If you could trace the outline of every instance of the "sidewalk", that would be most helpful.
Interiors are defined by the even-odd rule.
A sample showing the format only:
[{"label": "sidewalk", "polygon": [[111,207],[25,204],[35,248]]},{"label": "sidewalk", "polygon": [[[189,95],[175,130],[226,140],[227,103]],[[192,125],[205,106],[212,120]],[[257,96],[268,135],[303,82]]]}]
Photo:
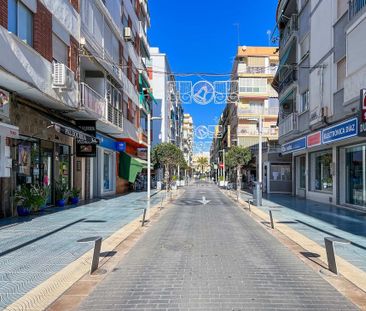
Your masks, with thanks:
[{"label": "sidewalk", "polygon": [[[275,208],[279,210],[272,212],[276,222],[285,224],[291,228],[324,247],[324,237],[330,236],[339,237],[349,240],[352,244],[340,244],[336,246],[336,251],[339,256],[358,268],[366,272],[366,212],[357,211],[305,199],[281,194],[272,194],[265,199],[263,197],[262,206],[258,208],[268,215],[269,208]],[[241,191],[241,198],[242,200],[252,199],[252,194]]]},{"label": "sidewalk", "polygon": [[[102,236],[103,240],[111,235],[116,231],[142,215],[142,210],[146,205],[146,192],[136,192],[110,199],[105,199],[78,207],[66,209],[57,212],[35,217],[4,219],[0,220],[0,310],[12,303],[62,269],[91,249],[93,245],[85,243],[77,243],[79,239],[92,236]],[[158,204],[164,195],[163,191],[152,196],[151,206]]]}]

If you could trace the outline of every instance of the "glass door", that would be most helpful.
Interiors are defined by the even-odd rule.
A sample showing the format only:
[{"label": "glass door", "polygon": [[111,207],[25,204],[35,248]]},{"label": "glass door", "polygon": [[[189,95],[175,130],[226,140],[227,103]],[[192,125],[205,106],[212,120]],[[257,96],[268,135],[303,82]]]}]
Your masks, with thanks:
[{"label": "glass door", "polygon": [[41,166],[40,175],[41,181],[43,186],[49,186],[50,188],[50,193],[48,198],[46,204],[52,204],[53,200],[53,183],[54,185],[53,178],[53,142],[43,141],[41,143]]}]

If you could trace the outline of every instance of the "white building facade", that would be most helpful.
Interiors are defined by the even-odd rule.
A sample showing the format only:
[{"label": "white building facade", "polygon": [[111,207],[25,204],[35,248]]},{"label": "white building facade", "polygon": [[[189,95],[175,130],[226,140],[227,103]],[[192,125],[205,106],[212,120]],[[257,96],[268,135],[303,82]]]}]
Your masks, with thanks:
[{"label": "white building facade", "polygon": [[275,84],[279,94],[280,109],[279,116],[279,140],[282,146],[282,154],[293,154],[292,176],[293,184],[293,194],[322,202],[350,206],[362,209],[366,207],[366,141],[360,129],[360,91],[366,87],[366,61],[364,56],[366,27],[366,3],[358,1],[309,0],[303,1],[279,1],[277,12],[277,21],[280,32],[280,67],[277,73]]}]

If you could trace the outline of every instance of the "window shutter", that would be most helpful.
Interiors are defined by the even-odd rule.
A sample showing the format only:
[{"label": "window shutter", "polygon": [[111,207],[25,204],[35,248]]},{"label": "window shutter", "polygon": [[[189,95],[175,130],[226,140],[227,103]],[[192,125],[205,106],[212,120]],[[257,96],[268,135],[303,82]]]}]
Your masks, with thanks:
[{"label": "window shutter", "polygon": [[75,80],[79,79],[78,78],[76,72],[77,74],[78,64],[78,43],[76,39],[74,37],[70,36],[69,58],[69,62],[68,66],[75,74]]},{"label": "window shutter", "polygon": [[249,57],[248,60],[248,65],[251,67],[264,67],[265,65],[265,57]]}]

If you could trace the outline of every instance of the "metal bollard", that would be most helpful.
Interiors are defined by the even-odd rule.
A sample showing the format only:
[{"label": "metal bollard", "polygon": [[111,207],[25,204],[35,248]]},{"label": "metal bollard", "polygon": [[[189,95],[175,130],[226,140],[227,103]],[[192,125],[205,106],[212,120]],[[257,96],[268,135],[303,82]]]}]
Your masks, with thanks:
[{"label": "metal bollard", "polygon": [[94,248],[92,260],[90,270],[90,274],[91,274],[96,270],[98,269],[100,253],[102,242],[102,237],[98,236],[94,237],[90,237],[78,240],[77,242],[82,243],[87,243],[94,242]]},{"label": "metal bollard", "polygon": [[252,202],[249,198],[247,201],[248,205],[248,208],[251,213],[251,202]]},{"label": "metal bollard", "polygon": [[272,212],[273,211],[269,210],[269,214],[271,226],[272,229],[274,229],[274,224]]},{"label": "metal bollard", "polygon": [[144,208],[142,220],[142,227],[143,227],[146,221],[145,219],[146,217],[146,208]]},{"label": "metal bollard", "polygon": [[325,237],[324,239],[328,263],[328,267],[330,271],[338,275],[338,271],[336,263],[334,243],[338,243],[347,244],[351,243],[350,241],[342,238],[332,237]]}]

